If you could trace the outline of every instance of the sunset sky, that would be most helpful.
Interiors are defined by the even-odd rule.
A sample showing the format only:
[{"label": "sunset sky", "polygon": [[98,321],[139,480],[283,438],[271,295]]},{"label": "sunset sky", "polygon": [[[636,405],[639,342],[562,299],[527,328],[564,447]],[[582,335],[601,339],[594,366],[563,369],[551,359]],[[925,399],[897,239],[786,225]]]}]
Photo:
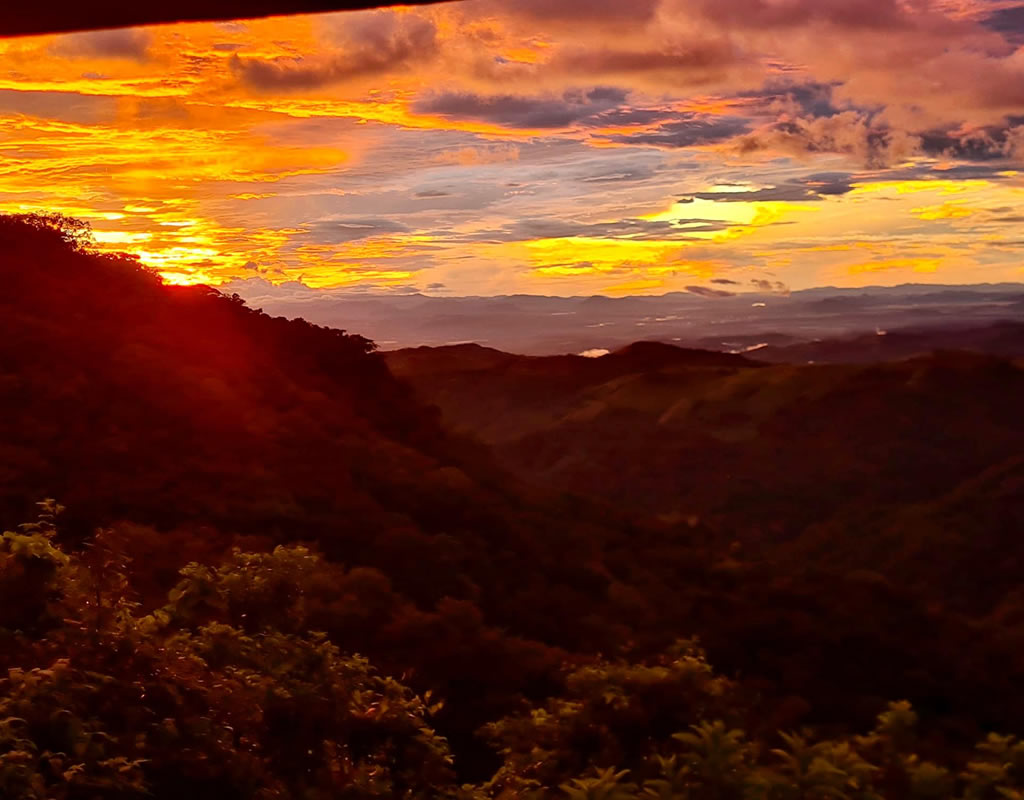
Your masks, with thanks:
[{"label": "sunset sky", "polygon": [[432,294],[592,294],[661,293],[695,285],[777,289],[876,284],[1024,281],[1024,5],[986,0],[466,0],[437,6],[0,40],[0,212],[58,211],[91,221],[101,246],[134,252],[173,282],[219,282],[250,277],[364,291],[421,291]]}]

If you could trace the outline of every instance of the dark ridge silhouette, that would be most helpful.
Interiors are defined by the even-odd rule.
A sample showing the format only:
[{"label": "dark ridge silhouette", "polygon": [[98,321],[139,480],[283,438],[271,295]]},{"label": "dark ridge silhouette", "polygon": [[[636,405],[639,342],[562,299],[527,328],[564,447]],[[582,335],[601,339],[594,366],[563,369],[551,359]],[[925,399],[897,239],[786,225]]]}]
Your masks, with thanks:
[{"label": "dark ridge silhouette", "polygon": [[473,343],[467,343],[434,348],[430,347],[411,348],[406,350],[394,351],[387,354],[387,362],[393,371],[400,374],[408,371],[443,370],[446,363],[459,370],[469,370],[488,369],[506,365],[516,360],[516,356],[498,350]]},{"label": "dark ridge silhouette", "polygon": [[639,341],[601,356],[590,357],[577,354],[550,356],[518,355],[473,343],[433,347],[427,346],[389,351],[382,354],[396,374],[443,372],[448,370],[463,371],[494,369],[517,369],[553,375],[563,371],[582,371],[589,376],[611,375],[633,370],[675,367],[756,367],[760,363],[742,355],[710,350],[687,348],[655,341]]},{"label": "dark ridge silhouette", "polygon": [[631,367],[644,368],[675,366],[751,366],[755,363],[744,356],[716,351],[680,347],[666,343],[655,341],[638,341],[611,352],[606,358],[623,362]]}]

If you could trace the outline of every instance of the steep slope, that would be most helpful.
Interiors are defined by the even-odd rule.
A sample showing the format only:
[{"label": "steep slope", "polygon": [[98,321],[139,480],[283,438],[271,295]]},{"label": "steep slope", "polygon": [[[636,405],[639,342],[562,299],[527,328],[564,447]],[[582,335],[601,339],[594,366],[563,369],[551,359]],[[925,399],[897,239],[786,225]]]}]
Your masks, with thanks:
[{"label": "steep slope", "polygon": [[392,674],[408,673],[421,691],[434,690],[451,703],[436,723],[454,743],[473,752],[478,725],[513,708],[523,693],[547,687],[569,651],[592,652],[620,646],[631,611],[606,591],[614,578],[603,567],[605,548],[621,548],[631,529],[576,503],[571,512],[492,466],[483,450],[446,433],[363,337],[265,315],[207,287],[171,287],[130,259],[91,253],[84,230],[66,218],[0,218],[0,514],[6,527],[34,517],[36,501],[53,496],[68,507],[61,534],[72,548],[100,527],[129,532],[118,540],[133,568],[134,589],[145,603],[159,604],[188,560],[223,560],[234,544],[266,550],[280,543],[304,541],[336,563],[355,568],[346,581],[329,586],[330,604],[321,624],[354,651],[368,654]]},{"label": "steep slope", "polygon": [[[304,501],[336,495],[330,502],[374,512],[375,477],[400,482],[402,473],[437,470],[442,464],[427,454],[441,439],[436,424],[413,403],[406,387],[395,381],[365,339],[301,323],[271,319],[205,287],[164,287],[149,273],[126,261],[69,250],[46,229],[26,232],[8,224],[0,251],[3,365],[5,372],[2,423],[9,464],[16,468],[0,494],[5,504],[18,497],[57,494],[78,513],[161,513],[171,522],[197,515],[215,523],[245,513],[259,517],[259,526],[271,532],[292,521]],[[380,453],[380,464],[357,465],[345,452],[372,446]],[[254,449],[277,458],[254,460]],[[315,450],[306,449],[313,439],[321,443]]]},{"label": "steep slope", "polygon": [[[386,570],[400,590],[427,608],[447,597],[472,601],[494,622],[541,639],[568,643],[561,613],[523,614],[521,601],[548,581],[560,582],[571,605],[601,603],[590,560],[599,562],[606,543],[629,533],[583,509],[569,519],[541,492],[527,491],[491,464],[485,451],[447,434],[362,337],[264,315],[207,287],[169,287],[129,260],[86,253],[67,231],[47,222],[0,219],[0,472],[0,512],[9,520],[30,518],[35,501],[55,496],[69,508],[65,530],[78,537],[121,518],[163,529],[210,526],[226,535],[262,536],[265,542],[312,540],[330,558]],[[598,625],[571,628],[572,636],[606,641],[608,632]]]}]

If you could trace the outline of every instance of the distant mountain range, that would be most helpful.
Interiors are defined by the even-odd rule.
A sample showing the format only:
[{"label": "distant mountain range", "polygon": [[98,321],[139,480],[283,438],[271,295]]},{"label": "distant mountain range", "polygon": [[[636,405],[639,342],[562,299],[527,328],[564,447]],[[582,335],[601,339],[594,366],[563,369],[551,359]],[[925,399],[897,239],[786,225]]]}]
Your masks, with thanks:
[{"label": "distant mountain range", "polygon": [[473,342],[506,351],[534,355],[577,353],[589,350],[614,350],[640,339],[657,340],[694,348],[739,352],[755,348],[814,344],[818,340],[887,332],[897,328],[957,328],[1001,321],[1024,320],[1024,284],[1012,283],[956,286],[917,284],[849,289],[826,287],[788,293],[736,293],[720,288],[710,293],[676,292],[659,296],[590,297],[556,297],[529,295],[482,297],[440,297],[421,295],[365,295],[346,290],[316,290],[295,281],[277,286],[257,277],[220,287],[271,314],[303,318],[314,323],[355,330],[377,342],[385,350],[424,345],[436,346]]},{"label": "distant mountain range", "polygon": [[760,361],[779,363],[865,363],[908,358],[937,351],[963,350],[1008,357],[1024,356],[1024,321],[1000,321],[987,324],[954,323],[887,330],[782,345],[774,344],[756,345],[744,352]]}]

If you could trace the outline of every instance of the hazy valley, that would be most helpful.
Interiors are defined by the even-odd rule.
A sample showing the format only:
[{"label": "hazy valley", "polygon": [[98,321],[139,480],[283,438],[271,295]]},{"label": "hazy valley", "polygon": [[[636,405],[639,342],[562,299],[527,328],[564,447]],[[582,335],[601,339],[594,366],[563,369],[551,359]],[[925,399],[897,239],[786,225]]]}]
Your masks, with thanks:
[{"label": "hazy valley", "polygon": [[[505,351],[533,355],[553,355],[617,349],[638,340],[657,340],[686,347],[728,351],[815,344],[822,339],[841,339],[905,328],[945,333],[947,343],[964,327],[978,327],[1000,321],[1019,321],[1024,307],[1024,283],[954,286],[920,284],[850,289],[822,288],[791,292],[775,285],[768,292],[730,280],[719,288],[692,287],[692,291],[646,296],[609,297],[605,296],[556,297],[525,295],[486,297],[451,297],[414,294],[373,295],[345,290],[316,290],[294,282],[275,286],[262,279],[249,279],[225,284],[224,292],[237,292],[253,306],[275,315],[301,317],[317,324],[358,330],[388,351],[418,345],[438,346],[472,342]],[[779,354],[776,360],[800,360],[799,350],[795,355]]]}]

